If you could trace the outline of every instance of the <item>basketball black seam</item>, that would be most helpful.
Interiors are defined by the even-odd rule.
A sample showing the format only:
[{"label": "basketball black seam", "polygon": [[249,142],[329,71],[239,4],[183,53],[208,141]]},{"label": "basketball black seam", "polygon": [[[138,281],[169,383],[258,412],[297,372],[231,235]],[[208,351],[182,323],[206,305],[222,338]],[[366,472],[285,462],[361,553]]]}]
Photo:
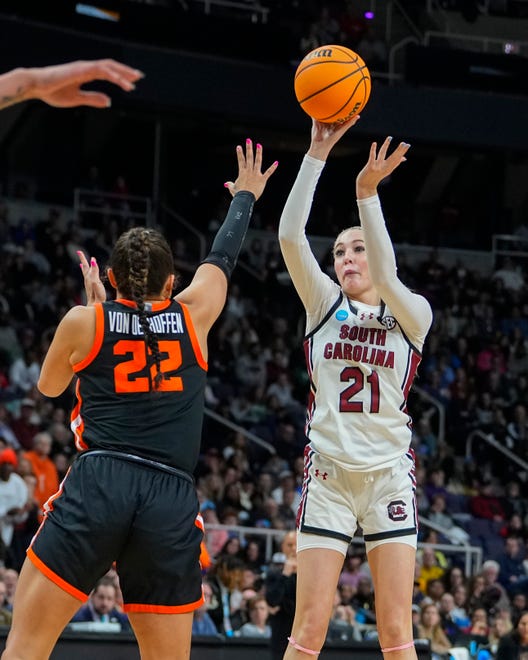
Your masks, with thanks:
[{"label": "basketball black seam", "polygon": [[[358,88],[363,82],[363,81],[369,79],[366,77],[362,77],[358,84],[354,90],[354,93],[351,94],[348,99],[347,102],[342,105],[341,108],[332,114],[319,120],[323,122],[327,120],[341,112],[341,110],[347,106],[351,99],[354,95]],[[363,99],[359,107],[363,107],[366,102],[365,97],[366,99],[366,88],[363,95]]]},{"label": "basketball black seam", "polygon": [[[310,68],[317,65],[328,65],[332,64],[335,65],[339,64],[346,65],[357,64],[358,60],[339,61],[331,60],[326,61],[315,61],[310,63],[299,71],[296,72],[294,79],[295,79]],[[367,68],[366,63],[361,66],[356,67],[355,72],[357,72]]]},{"label": "basketball black seam", "polygon": [[[319,94],[329,89],[335,85],[345,80],[351,76],[356,74],[361,71],[361,69],[367,67],[361,67],[341,78],[322,88],[301,100],[298,101],[301,105],[307,101],[315,97]],[[371,79],[367,76],[362,75],[361,80],[357,83],[359,84],[365,80],[369,80]]]}]

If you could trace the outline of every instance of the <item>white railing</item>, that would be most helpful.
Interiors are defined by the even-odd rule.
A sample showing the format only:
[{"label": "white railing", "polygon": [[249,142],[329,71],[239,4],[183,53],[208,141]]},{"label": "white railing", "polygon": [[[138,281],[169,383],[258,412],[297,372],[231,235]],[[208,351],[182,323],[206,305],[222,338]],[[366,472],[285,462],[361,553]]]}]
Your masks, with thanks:
[{"label": "white railing", "polygon": [[[231,534],[235,533],[243,543],[249,538],[261,538],[264,542],[264,557],[266,562],[270,561],[285,533],[285,530],[246,527],[207,523],[205,528],[206,536],[208,531],[218,531],[224,530]],[[442,544],[436,544],[418,543],[418,548],[431,548],[442,552],[446,555],[465,555],[464,564],[466,568],[466,575],[469,576],[473,575],[480,570],[482,563],[482,549],[475,546],[461,546]],[[353,538],[350,544],[364,548],[364,540],[361,538]],[[429,526],[433,527],[433,523],[429,523]],[[273,547],[275,541],[277,546]]]},{"label": "white railing", "polygon": [[186,231],[193,235],[198,244],[197,264],[199,263],[206,257],[207,242],[202,232],[198,230],[187,220],[181,215],[165,204],[161,202],[159,209],[161,212],[169,216],[171,220],[184,227]]},{"label": "white railing", "polygon": [[481,430],[477,429],[470,433],[466,441],[466,460],[472,459],[472,449],[474,439],[478,437],[487,443],[505,456],[511,461],[517,464],[523,471],[523,473],[519,473],[519,477],[526,481],[528,477],[528,463],[522,459],[516,454],[498,442],[492,434],[486,434]]},{"label": "white railing", "polygon": [[257,23],[259,20],[263,23],[267,23],[269,12],[269,8],[261,6],[259,2],[251,0],[245,2],[242,0],[194,0],[194,2],[200,2],[204,7],[204,14],[210,14],[213,8],[224,8],[247,12],[252,22]]},{"label": "white railing", "polygon": [[254,434],[243,427],[238,425],[215,412],[212,409],[205,407],[204,414],[219,423],[243,435],[251,442],[263,448],[272,455],[277,453],[275,449],[272,445]]},{"label": "white railing", "polygon": [[528,258],[528,237],[511,235],[496,234],[492,236],[492,246],[493,262],[496,267],[497,265],[497,256],[505,256],[521,258]]},{"label": "white railing", "polygon": [[479,35],[470,35],[461,33],[457,33],[436,31],[426,31],[424,36],[423,43],[426,46],[433,46],[435,41],[443,45],[479,52],[501,54],[521,54],[528,55],[528,41],[520,41],[515,39],[491,37]]},{"label": "white railing", "polygon": [[[474,575],[479,572],[482,565],[483,551],[481,547],[477,546],[472,546],[468,544],[453,545],[449,544],[430,544],[424,543],[418,545],[421,547],[431,547],[446,554],[451,554],[458,549],[458,552],[464,554],[464,571],[466,576]],[[448,530],[420,515],[419,521],[421,526],[425,526],[445,536],[449,534]]]},{"label": "white railing", "polygon": [[74,215],[76,219],[82,219],[83,214],[87,214],[93,218],[98,218],[101,222],[100,228],[104,226],[103,222],[109,217],[115,217],[133,221],[138,224],[143,224],[151,227],[153,219],[151,198],[139,196],[118,194],[81,188],[74,188]]},{"label": "white railing", "polygon": [[[403,49],[405,49],[410,43],[420,44],[420,40],[415,36],[408,36],[395,44],[390,48],[388,58],[389,80],[391,85],[395,81],[403,78],[403,74],[398,70],[397,57]],[[400,68],[403,70],[403,66]]]},{"label": "white railing", "polygon": [[443,443],[445,440],[446,410],[444,405],[440,401],[418,386],[413,384],[412,390],[422,398],[432,404],[437,411],[438,415],[438,431],[437,438],[439,443]]}]

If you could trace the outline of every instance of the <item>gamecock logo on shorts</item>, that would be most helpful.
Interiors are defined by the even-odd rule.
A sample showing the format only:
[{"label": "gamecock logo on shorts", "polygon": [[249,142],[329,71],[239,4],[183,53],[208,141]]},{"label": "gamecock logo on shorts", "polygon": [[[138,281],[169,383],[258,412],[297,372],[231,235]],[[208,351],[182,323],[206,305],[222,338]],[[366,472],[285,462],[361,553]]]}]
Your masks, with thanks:
[{"label": "gamecock logo on shorts", "polygon": [[396,521],[402,521],[407,518],[406,505],[405,501],[401,500],[397,500],[389,502],[388,508],[388,515],[391,520]]}]

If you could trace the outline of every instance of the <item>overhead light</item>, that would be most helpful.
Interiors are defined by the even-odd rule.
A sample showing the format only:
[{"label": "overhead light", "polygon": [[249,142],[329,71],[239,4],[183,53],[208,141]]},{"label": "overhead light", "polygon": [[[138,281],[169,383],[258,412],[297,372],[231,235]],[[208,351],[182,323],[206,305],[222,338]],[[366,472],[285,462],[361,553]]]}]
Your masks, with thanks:
[{"label": "overhead light", "polygon": [[77,3],[75,9],[78,14],[109,21],[116,22],[120,21],[120,16],[119,12],[111,10],[104,8],[97,7],[93,5]]}]

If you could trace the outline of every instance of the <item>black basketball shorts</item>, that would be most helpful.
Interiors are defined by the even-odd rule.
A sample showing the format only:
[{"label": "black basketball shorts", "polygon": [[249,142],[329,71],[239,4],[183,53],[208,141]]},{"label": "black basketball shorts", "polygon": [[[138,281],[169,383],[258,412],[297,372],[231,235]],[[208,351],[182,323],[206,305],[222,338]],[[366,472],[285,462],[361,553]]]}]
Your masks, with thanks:
[{"label": "black basketball shorts", "polygon": [[28,557],[44,574],[62,588],[82,601],[86,600],[96,581],[106,573],[115,561],[123,596],[125,612],[179,613],[192,611],[202,604],[200,549],[203,533],[197,496],[192,478],[184,473],[128,456],[110,452],[88,452],[77,457],[56,495],[48,501],[46,516],[28,551]]}]

